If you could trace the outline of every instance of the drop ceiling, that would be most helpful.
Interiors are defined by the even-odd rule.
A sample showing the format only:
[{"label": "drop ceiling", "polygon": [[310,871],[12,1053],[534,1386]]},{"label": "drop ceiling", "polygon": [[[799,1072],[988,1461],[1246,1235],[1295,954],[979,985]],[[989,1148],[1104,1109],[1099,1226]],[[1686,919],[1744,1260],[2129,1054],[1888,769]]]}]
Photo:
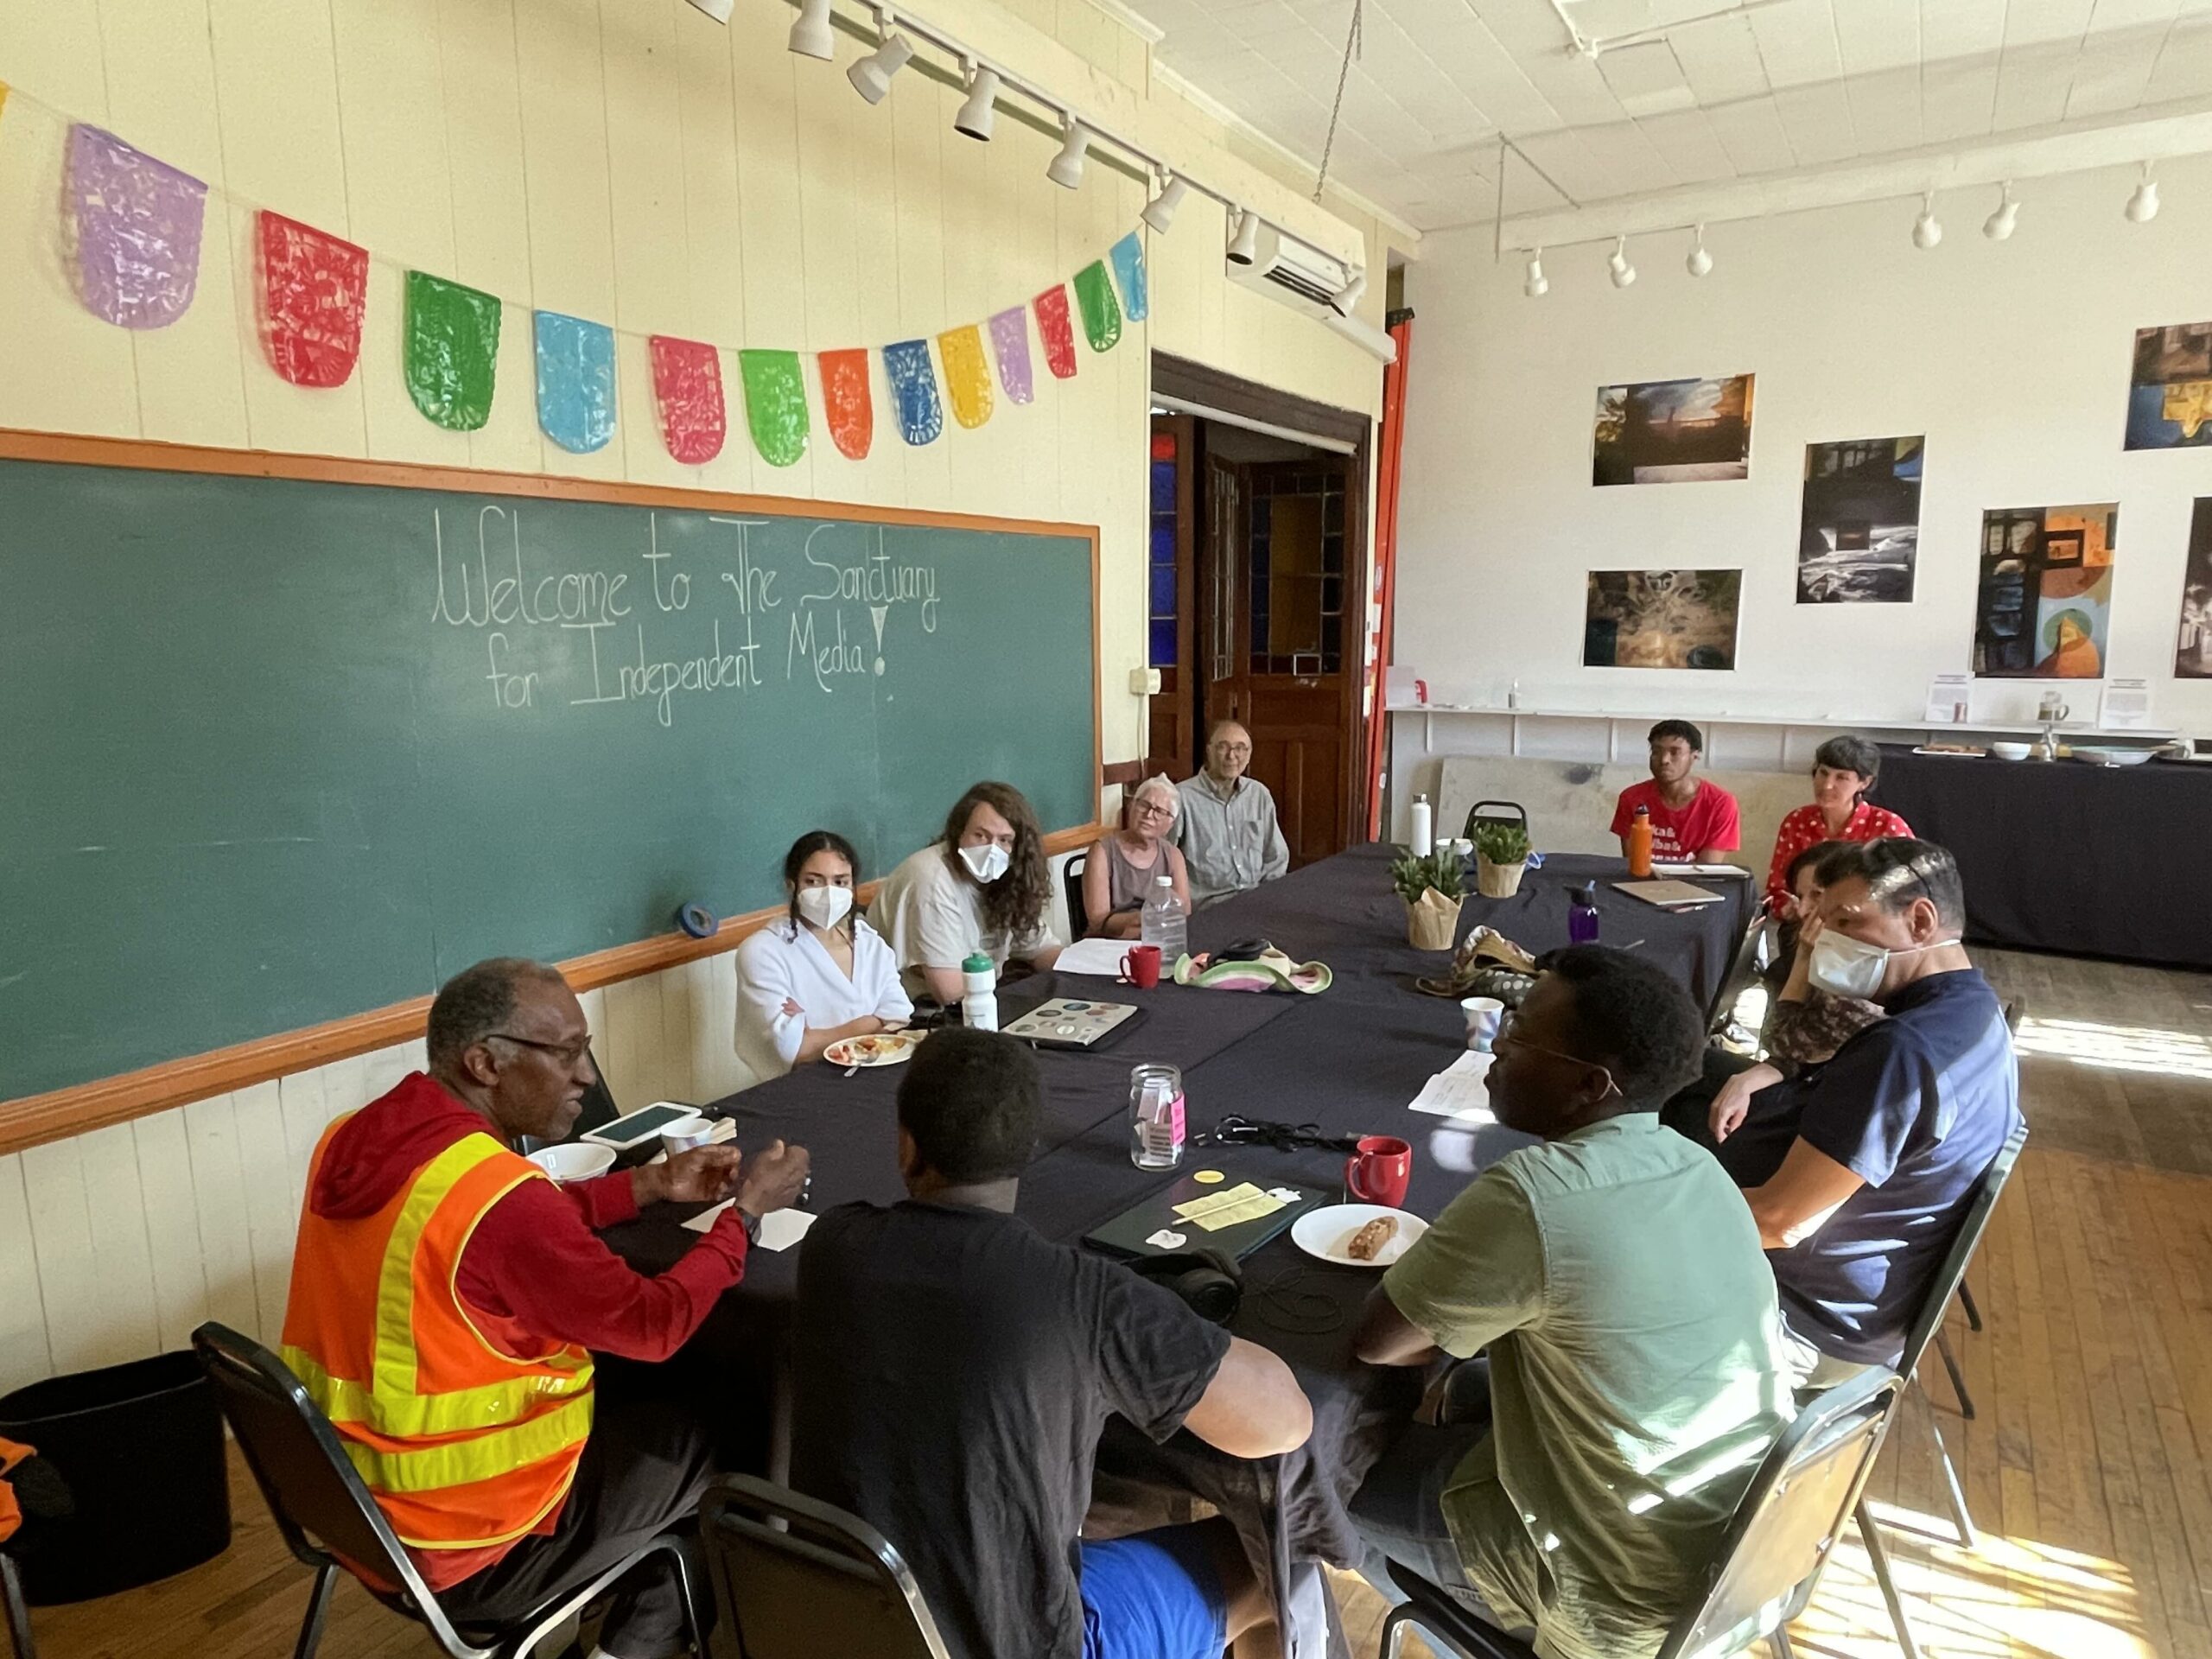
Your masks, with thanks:
[{"label": "drop ceiling", "polygon": [[[1501,134],[1519,151],[1504,164],[1508,216],[1995,138],[2212,100],[2212,0],[1364,0],[1362,52],[1348,75],[1330,175],[1421,231],[1489,220],[1497,212]],[[1155,60],[1311,165],[1321,156],[1352,12],[1352,0],[1139,0],[1142,14],[1164,31]]]}]

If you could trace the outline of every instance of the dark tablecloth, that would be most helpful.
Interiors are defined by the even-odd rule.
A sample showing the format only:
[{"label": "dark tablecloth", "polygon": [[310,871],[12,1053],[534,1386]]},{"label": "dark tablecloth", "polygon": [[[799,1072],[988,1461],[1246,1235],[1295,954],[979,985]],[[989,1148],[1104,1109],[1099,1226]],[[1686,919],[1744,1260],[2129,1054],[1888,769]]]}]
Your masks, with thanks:
[{"label": "dark tablecloth", "polygon": [[[1049,1238],[1071,1241],[1176,1178],[1135,1168],[1128,1157],[1127,1072],[1139,1060],[1181,1065],[1194,1136],[1230,1114],[1319,1126],[1328,1135],[1396,1133],[1416,1147],[1408,1209],[1433,1217],[1479,1169],[1525,1140],[1494,1125],[1471,1132],[1408,1109],[1427,1080],[1464,1052],[1464,1019],[1455,1001],[1417,993],[1414,980],[1443,971],[1450,957],[1407,945],[1404,906],[1388,884],[1389,848],[1356,849],[1203,911],[1189,925],[1194,951],[1264,937],[1295,959],[1326,961],[1334,983],[1316,997],[1198,990],[1169,985],[1147,994],[1096,978],[1046,974],[1009,985],[1001,994],[1004,1018],[1048,995],[1109,995],[1147,1007],[1147,1021],[1103,1053],[1039,1053],[1048,1093],[1046,1130],[1020,1189],[1017,1211]],[[1099,1454],[1101,1478],[1123,1491],[1196,1495],[1235,1519],[1255,1561],[1281,1584],[1291,1561],[1352,1562],[1357,1544],[1345,1509],[1360,1480],[1415,1402],[1419,1377],[1357,1365],[1349,1342],[1373,1271],[1331,1266],[1303,1255],[1285,1234],[1245,1262],[1247,1298],[1233,1329],[1290,1362],[1314,1406],[1316,1429],[1307,1446],[1286,1459],[1254,1464],[1226,1457],[1185,1433],[1160,1448],[1124,1426],[1110,1430]],[[1752,883],[1724,881],[1725,902],[1681,912],[1661,910],[1610,888],[1625,872],[1621,859],[1560,855],[1529,874],[1511,899],[1467,899],[1459,932],[1485,922],[1535,954],[1566,944],[1569,889],[1596,880],[1603,943],[1636,949],[1676,974],[1704,1007],[1717,996],[1751,913]],[[903,1197],[893,1152],[893,1099],[900,1067],[855,1074],[817,1065],[714,1103],[709,1110],[737,1118],[747,1149],[779,1135],[807,1145],[814,1162],[814,1207]],[[766,1389],[795,1282],[797,1251],[758,1253],[680,1360],[701,1377],[747,1376],[746,1392]],[[1343,1158],[1331,1153],[1193,1146],[1183,1165],[1340,1189]],[[629,1259],[645,1268],[664,1268],[693,1242],[665,1205],[605,1236]]]},{"label": "dark tablecloth", "polygon": [[1968,939],[1975,943],[2202,969],[2212,969],[2212,904],[2203,871],[2204,850],[2212,836],[2212,766],[2156,761],[2130,767],[2101,767],[2076,761],[2007,762],[1994,758],[1917,754],[1904,747],[1885,747],[1877,799],[1910,823],[1918,836],[1948,848],[1959,863],[1966,890]]}]

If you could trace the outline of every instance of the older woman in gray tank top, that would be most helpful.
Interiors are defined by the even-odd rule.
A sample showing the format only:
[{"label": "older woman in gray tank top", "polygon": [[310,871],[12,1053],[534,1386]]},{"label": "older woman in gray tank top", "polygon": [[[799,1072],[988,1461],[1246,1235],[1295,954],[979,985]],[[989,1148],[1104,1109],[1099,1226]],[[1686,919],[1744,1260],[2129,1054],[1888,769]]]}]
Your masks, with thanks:
[{"label": "older woman in gray tank top", "polygon": [[1102,839],[1090,851],[1083,874],[1083,891],[1089,931],[1093,937],[1134,939],[1139,937],[1141,906],[1162,874],[1171,877],[1175,894],[1188,913],[1190,902],[1185,857],[1171,839],[1180,804],[1179,792],[1165,775],[1156,775],[1139,784],[1125,802],[1122,827]]}]

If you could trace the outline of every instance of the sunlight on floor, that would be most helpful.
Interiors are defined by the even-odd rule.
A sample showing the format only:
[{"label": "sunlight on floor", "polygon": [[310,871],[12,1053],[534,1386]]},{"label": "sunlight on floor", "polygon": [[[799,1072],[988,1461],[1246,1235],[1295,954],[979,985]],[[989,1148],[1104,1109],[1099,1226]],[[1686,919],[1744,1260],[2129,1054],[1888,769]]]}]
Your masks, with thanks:
[{"label": "sunlight on floor", "polygon": [[2016,1050],[2023,1055],[2063,1059],[2079,1065],[2212,1079],[2212,1041],[2199,1033],[2081,1020],[2028,1019],[2023,1020],[2016,1042]]}]

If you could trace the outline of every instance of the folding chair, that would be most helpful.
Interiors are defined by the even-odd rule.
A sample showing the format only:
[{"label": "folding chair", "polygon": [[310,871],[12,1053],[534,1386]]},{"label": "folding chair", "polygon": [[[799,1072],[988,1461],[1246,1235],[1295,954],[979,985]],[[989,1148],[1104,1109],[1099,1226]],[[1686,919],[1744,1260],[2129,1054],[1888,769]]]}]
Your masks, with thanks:
[{"label": "folding chair", "polygon": [[[1895,1374],[1869,1372],[1810,1401],[1770,1449],[1745,1493],[1697,1592],[1675,1618],[1656,1659],[1723,1659],[1765,1637],[1779,1659],[1793,1659],[1785,1626],[1807,1606],[1845,1523],[1856,1515],[1874,1573],[1902,1631],[1905,1628],[1885,1552],[1860,1497],[1904,1385]],[[1382,1629],[1381,1659],[1400,1659],[1406,1630],[1416,1627],[1464,1659],[1534,1659],[1531,1647],[1478,1618],[1439,1587],[1394,1564],[1389,1576],[1409,1600],[1392,1609]]]},{"label": "folding chair", "polygon": [[724,1659],[822,1659],[822,1656],[865,1656],[867,1659],[948,1659],[947,1649],[912,1573],[895,1548],[860,1518],[756,1478],[733,1474],[718,1480],[702,1502],[701,1536],[721,1617],[717,1638]]},{"label": "folding chair", "polygon": [[[526,1659],[545,1638],[652,1554],[667,1554],[681,1587],[690,1637],[698,1653],[705,1653],[687,1561],[672,1535],[657,1538],[587,1583],[570,1588],[520,1620],[461,1633],[448,1618],[347,1459],[334,1430],[283,1362],[260,1344],[213,1321],[195,1331],[193,1344],[283,1540],[296,1558],[316,1573],[294,1652],[295,1659],[310,1659],[319,1643],[338,1573],[351,1571],[379,1602],[427,1628],[450,1659]],[[362,1573],[400,1587],[380,1591]]]},{"label": "folding chair", "polygon": [[1062,868],[1062,880],[1067,910],[1071,939],[1079,939],[1086,936],[1089,931],[1086,908],[1083,891],[1084,879],[1088,860],[1088,852],[1077,852],[1066,859]]},{"label": "folding chair", "polygon": [[[1503,800],[1480,800],[1469,808],[1459,838],[1473,840],[1478,825],[1486,822],[1513,824],[1526,833],[1529,821],[1526,810],[1520,804]],[[1506,809],[1497,812],[1486,812],[1484,809],[1492,807]]]}]

